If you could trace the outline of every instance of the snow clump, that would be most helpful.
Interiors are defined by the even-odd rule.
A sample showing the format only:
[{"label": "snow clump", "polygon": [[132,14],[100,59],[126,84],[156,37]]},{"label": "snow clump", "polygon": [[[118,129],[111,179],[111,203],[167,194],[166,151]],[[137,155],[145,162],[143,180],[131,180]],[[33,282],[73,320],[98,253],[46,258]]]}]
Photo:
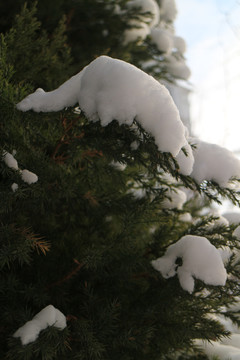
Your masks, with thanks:
[{"label": "snow clump", "polygon": [[150,13],[151,15],[148,20],[144,20],[149,24],[150,29],[151,28],[157,25],[159,21],[160,14],[160,10],[158,5],[155,0],[133,0],[131,1],[130,1],[126,4],[129,9],[140,8],[140,13]]},{"label": "snow clump", "polygon": [[66,317],[57,309],[53,305],[49,305],[43,309],[37,314],[33,318],[32,320],[27,322],[14,333],[13,337],[20,338],[23,346],[29,343],[34,342],[38,338],[40,331],[44,330],[49,326],[53,326],[59,329],[59,330],[63,330],[66,326]]},{"label": "snow clump", "polygon": [[[30,184],[34,183],[38,181],[38,176],[32,172],[26,169],[24,170],[19,169],[17,160],[15,159],[13,155],[8,152],[4,151],[3,152],[3,156],[2,158],[6,165],[11,168],[17,171],[19,170],[20,173],[23,181],[29,184]],[[11,187],[13,192],[15,192],[18,188],[18,184],[14,183],[13,183]],[[16,151],[13,151],[13,154],[16,155]]]},{"label": "snow clump", "polygon": [[6,165],[10,168],[15,169],[13,170],[18,170],[18,163],[16,159],[15,159],[13,155],[6,151],[3,151],[3,153],[2,158]]},{"label": "snow clump", "polygon": [[232,226],[232,224],[236,225],[240,224],[240,212],[238,211],[228,211],[230,212],[225,212],[221,215],[228,220],[229,224],[231,224]]},{"label": "snow clump", "polygon": [[167,190],[165,193],[166,197],[161,204],[164,209],[172,209],[176,208],[180,210],[182,209],[184,204],[187,200],[187,195],[182,190],[178,189],[173,189],[167,188]]},{"label": "snow clump", "polygon": [[230,345],[226,345],[222,343],[215,341],[208,342],[199,339],[195,341],[195,345],[199,346],[203,349],[205,354],[211,358],[215,357],[217,356],[219,360],[227,360],[225,359],[234,360],[239,360],[240,358],[240,349],[238,345],[237,347]]},{"label": "snow clump", "polygon": [[17,183],[13,183],[11,186],[12,191],[14,192],[18,190],[18,184]]},{"label": "snow clump", "polygon": [[190,141],[196,145],[196,149],[193,150],[194,161],[193,170],[191,175],[199,184],[204,180],[211,180],[216,182],[222,187],[227,187],[232,177],[240,177],[240,160],[230,151],[218,145],[205,142],[195,138]]},{"label": "snow clump", "polygon": [[182,37],[178,36],[174,36],[173,41],[174,45],[173,46],[179,53],[183,54],[185,53],[187,48],[185,40]]},{"label": "snow clump", "polygon": [[[173,245],[169,246],[164,256],[152,261],[151,263],[154,268],[161,273],[163,277],[167,279],[177,274],[182,288],[190,293],[192,293],[194,289],[194,278],[201,280],[206,284],[213,285],[225,285],[227,274],[220,254],[216,248],[204,237],[190,235],[186,235]],[[182,258],[183,266],[177,266],[176,262],[177,258]]]},{"label": "snow clump", "polygon": [[161,20],[163,20],[166,22],[172,22],[175,20],[177,13],[177,9],[176,5],[175,0],[162,0],[161,3],[161,13],[160,11]]},{"label": "snow clump", "polygon": [[191,72],[184,59],[176,56],[172,54],[165,56],[166,63],[166,67],[169,72],[175,77],[184,80],[188,80],[191,75]]},{"label": "snow clump", "polygon": [[158,27],[156,27],[152,29],[151,34],[151,39],[153,43],[157,46],[158,50],[167,54],[171,53],[173,46],[173,37],[171,33],[166,29]]},{"label": "snow clump", "polygon": [[132,0],[126,4],[129,10],[134,9],[140,8],[140,14],[149,13],[151,16],[142,20],[140,19],[132,19],[128,22],[131,28],[124,31],[124,39],[123,44],[126,45],[139,39],[141,41],[145,40],[150,33],[152,28],[158,24],[160,15],[160,10],[158,5],[155,0]]},{"label": "snow clump", "polygon": [[141,41],[145,39],[150,33],[150,29],[148,25],[146,23],[137,21],[138,20],[131,20],[130,19],[129,24],[132,27],[129,29],[124,31],[124,40],[123,45],[126,45],[131,42],[135,42],[138,38]]},{"label": "snow clump", "polygon": [[45,92],[41,89],[31,94],[17,104],[17,109],[22,111],[33,110],[37,112],[57,111],[69,106],[73,106],[78,102],[80,107],[90,121],[96,121],[100,119],[102,127],[108,125],[111,121],[116,120],[121,124],[126,124],[131,125],[135,118],[141,125],[148,132],[155,138],[155,142],[159,150],[165,152],[170,152],[174,157],[178,154],[183,146],[187,145],[187,141],[185,135],[185,128],[180,118],[179,112],[168,90],[155,79],[133,65],[120,60],[105,56],[100,56],[83,69],[81,72],[71,78],[54,91],[49,92]]},{"label": "snow clump", "polygon": [[32,172],[28,171],[30,170],[25,169],[21,171],[21,176],[23,181],[29,184],[36,183],[38,180],[38,176]]}]

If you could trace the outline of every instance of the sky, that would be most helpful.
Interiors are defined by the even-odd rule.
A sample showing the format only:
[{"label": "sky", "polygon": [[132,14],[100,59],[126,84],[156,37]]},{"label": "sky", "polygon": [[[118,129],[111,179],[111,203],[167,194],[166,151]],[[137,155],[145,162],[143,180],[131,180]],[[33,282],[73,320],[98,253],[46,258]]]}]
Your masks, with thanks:
[{"label": "sky", "polygon": [[192,91],[189,98],[190,102],[190,109],[192,128],[192,132],[202,140],[218,144],[227,148],[240,154],[240,0],[176,0],[178,11],[178,15],[174,23],[177,36],[183,36],[187,44],[186,61],[191,70],[192,74],[189,80],[192,86]]}]

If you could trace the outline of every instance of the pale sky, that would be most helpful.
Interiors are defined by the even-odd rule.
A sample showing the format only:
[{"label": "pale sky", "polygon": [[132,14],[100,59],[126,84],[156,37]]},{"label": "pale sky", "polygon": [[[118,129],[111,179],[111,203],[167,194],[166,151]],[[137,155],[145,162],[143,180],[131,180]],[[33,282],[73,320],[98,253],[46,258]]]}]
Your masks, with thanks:
[{"label": "pale sky", "polygon": [[186,53],[187,63],[191,70],[192,74],[190,81],[193,86],[193,91],[190,97],[192,128],[194,133],[203,140],[224,146],[233,151],[240,150],[240,0],[176,0],[178,11],[178,15],[175,23],[176,34],[183,37],[187,43],[188,49]]}]

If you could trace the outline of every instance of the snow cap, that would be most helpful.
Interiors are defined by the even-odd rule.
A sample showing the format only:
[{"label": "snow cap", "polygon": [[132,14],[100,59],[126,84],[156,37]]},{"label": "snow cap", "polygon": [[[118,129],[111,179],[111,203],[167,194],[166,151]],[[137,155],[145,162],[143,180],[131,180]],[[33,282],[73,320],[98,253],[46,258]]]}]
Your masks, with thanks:
[{"label": "snow cap", "polygon": [[187,48],[185,40],[182,37],[178,36],[174,36],[173,41],[173,46],[176,50],[182,54],[184,54],[186,52],[186,48]]},{"label": "snow cap", "polygon": [[16,159],[15,159],[13,155],[6,151],[3,151],[3,153],[2,158],[6,165],[10,168],[15,169],[13,170],[18,170],[18,163]]},{"label": "snow cap", "polygon": [[190,141],[197,146],[193,151],[195,161],[193,167],[193,171],[191,175],[199,184],[204,180],[213,180],[221,186],[226,188],[229,184],[228,183],[232,177],[240,177],[240,160],[230,151],[218,145],[205,142],[195,138]]},{"label": "snow cap", "polygon": [[[206,284],[213,285],[225,285],[227,275],[220,253],[205,237],[190,235],[186,235],[173,245],[169,246],[164,256],[152,261],[151,263],[154,268],[161,273],[165,279],[172,277],[176,274],[178,275],[179,281],[182,288],[190,293],[192,293],[194,289],[194,277],[202,281]],[[175,262],[178,257],[182,258],[183,263],[182,266],[177,266]]]},{"label": "snow cap", "polygon": [[167,190],[165,193],[166,197],[161,204],[162,207],[166,209],[172,209],[176,208],[180,210],[183,206],[187,199],[187,195],[182,190],[178,189],[173,189],[167,188]]},{"label": "snow cap", "polygon": [[33,342],[37,339],[40,332],[45,329],[49,326],[53,326],[59,329],[59,330],[63,330],[66,326],[66,317],[57,309],[52,305],[48,305],[38,313],[34,316],[32,320],[27,322],[14,333],[13,337],[20,337],[22,345],[26,345],[31,342]]},{"label": "snow cap", "polygon": [[23,181],[29,184],[36,183],[38,180],[38,176],[32,172],[28,171],[30,170],[25,169],[21,171],[21,176]]},{"label": "snow cap", "polygon": [[142,13],[147,13],[147,12],[151,13],[152,17],[146,20],[146,22],[150,27],[151,28],[157,25],[159,21],[160,11],[159,7],[156,1],[154,0],[132,0],[126,3],[128,8],[140,8]]},{"label": "snow cap", "polygon": [[100,56],[86,67],[81,82],[81,90],[79,94],[79,105],[89,119],[93,121],[100,119],[102,126],[108,125],[112,120],[116,120],[121,124],[126,124],[131,125],[135,118],[143,127],[148,132],[153,136],[160,151],[167,152],[171,152],[173,156],[177,155],[182,147],[188,143],[185,137],[185,129],[175,104],[167,89],[151,76],[134,66],[121,60],[115,59],[105,56]]},{"label": "snow cap", "polygon": [[124,40],[123,45],[126,45],[132,42],[138,41],[139,39],[141,43],[150,33],[150,27],[145,23],[142,20],[142,22],[132,19],[134,20],[129,21],[129,25],[130,25],[133,27],[124,31]]},{"label": "snow cap", "polygon": [[139,122],[142,127],[154,137],[158,149],[163,152],[170,152],[174,157],[178,154],[183,146],[187,145],[187,141],[185,135],[185,128],[180,118],[179,112],[168,90],[155,79],[133,65],[123,61],[106,56],[100,56],[83,69],[81,72],[71,78],[54,91],[42,93],[38,91],[28,96],[19,103],[17,105],[18,110],[26,111],[31,109],[35,111],[57,111],[69,106],[73,106],[78,101],[80,107],[90,121],[96,121],[100,119],[102,126],[108,125],[111,121],[116,120],[121,124],[126,124],[131,125],[135,119]]},{"label": "snow cap", "polygon": [[169,53],[172,51],[173,45],[173,37],[171,33],[171,32],[166,29],[158,27],[156,27],[152,29],[151,34],[151,38],[152,42],[156,45],[159,51],[170,54]]},{"label": "snow cap", "polygon": [[175,0],[162,0],[161,3],[161,7],[160,12],[161,16],[161,20],[163,20],[166,22],[172,22],[175,20],[177,13],[177,9],[176,5]]}]

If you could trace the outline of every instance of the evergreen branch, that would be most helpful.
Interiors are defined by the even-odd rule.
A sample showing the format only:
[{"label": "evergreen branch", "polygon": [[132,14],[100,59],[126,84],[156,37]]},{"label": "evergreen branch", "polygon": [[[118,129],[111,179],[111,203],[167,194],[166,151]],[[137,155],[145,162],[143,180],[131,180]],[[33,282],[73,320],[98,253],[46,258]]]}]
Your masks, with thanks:
[{"label": "evergreen branch", "polygon": [[76,124],[78,120],[78,118],[68,121],[68,119],[64,116],[62,119],[62,126],[64,131],[60,139],[56,145],[55,148],[52,153],[51,157],[54,161],[62,163],[70,157],[68,156],[63,156],[63,155],[56,157],[58,156],[56,156],[62,146],[62,145],[66,145],[70,144],[72,140],[78,139],[79,140],[84,136],[84,132],[83,132],[79,135],[74,135],[71,137],[69,133],[74,127]]},{"label": "evergreen branch", "polygon": [[40,254],[40,250],[44,255],[50,250],[50,242],[44,240],[43,241],[44,237],[37,235],[30,231],[30,228],[22,228],[24,229],[19,229],[19,231],[31,244],[32,242],[32,248],[35,248],[38,254]]},{"label": "evergreen branch", "polygon": [[77,274],[84,265],[83,263],[78,263],[80,262],[76,259],[73,259],[74,263],[78,265],[71,271],[62,278],[59,280],[51,284],[47,285],[47,287],[45,288],[49,289],[53,287],[59,286],[68,281]]}]

